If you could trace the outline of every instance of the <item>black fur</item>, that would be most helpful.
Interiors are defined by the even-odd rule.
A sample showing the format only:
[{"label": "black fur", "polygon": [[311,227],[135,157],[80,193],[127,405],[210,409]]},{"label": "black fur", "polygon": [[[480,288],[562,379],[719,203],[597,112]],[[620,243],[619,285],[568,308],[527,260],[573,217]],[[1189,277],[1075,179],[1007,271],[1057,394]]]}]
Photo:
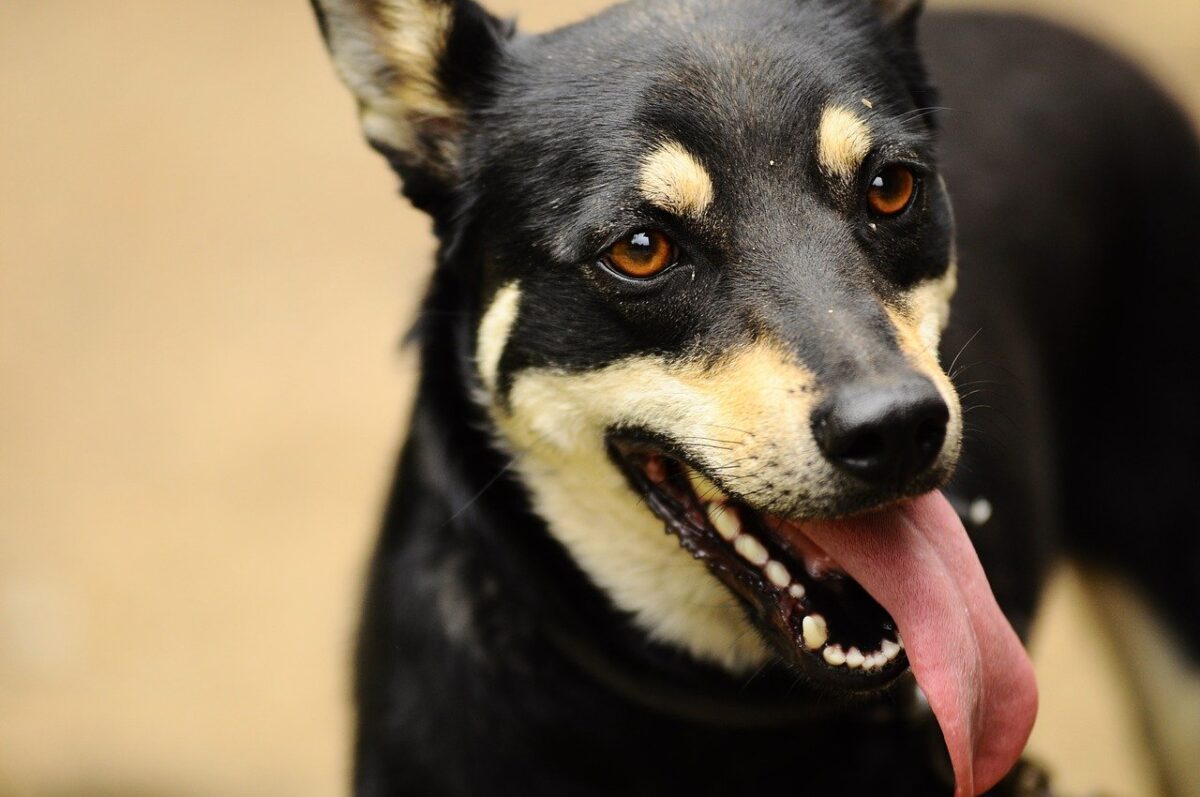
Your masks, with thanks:
[{"label": "black fur", "polygon": [[[586,371],[637,352],[716,350],[767,332],[788,342],[823,381],[847,380],[862,364],[849,352],[870,348],[882,362],[900,356],[877,301],[946,269],[956,224],[961,283],[943,353],[970,408],[963,461],[948,492],[962,503],[987,496],[996,515],[972,534],[1001,606],[1022,635],[1027,634],[1047,568],[1065,550],[1110,563],[1144,587],[1200,662],[1200,604],[1189,593],[1200,564],[1200,511],[1189,492],[1200,482],[1200,419],[1186,370],[1197,361],[1195,221],[1200,214],[1200,157],[1189,125],[1158,89],[1122,61],[1075,35],[1033,20],[967,13],[926,15],[918,33],[915,13],[886,24],[865,3],[848,0],[710,2],[623,5],[577,26],[534,39],[520,37],[463,1],[441,77],[468,113],[459,184],[448,187],[393,152],[410,197],[433,214],[443,248],[416,335],[421,351],[421,380],[413,420],[370,575],[357,659],[356,794],[522,795],[763,794],[762,789],[885,788],[894,796],[950,794],[937,728],[898,695],[847,708],[772,667],[746,682],[649,641],[596,590],[549,534],[493,442],[485,413],[473,402],[475,324],[498,284],[520,276],[523,310],[501,363],[502,386],[525,367]],[[813,134],[821,108],[840,96],[868,96],[887,113],[889,152],[927,176],[916,211],[869,234],[854,190],[833,190],[812,165]],[[679,140],[716,171],[717,203],[702,225],[679,221],[644,205],[635,191],[640,154],[661,136]],[[600,265],[598,254],[623,231],[649,225],[681,241],[687,260],[651,286],[623,280]],[[850,338],[815,335],[812,317],[831,304],[859,320]],[[936,174],[955,198],[955,220]]]}]

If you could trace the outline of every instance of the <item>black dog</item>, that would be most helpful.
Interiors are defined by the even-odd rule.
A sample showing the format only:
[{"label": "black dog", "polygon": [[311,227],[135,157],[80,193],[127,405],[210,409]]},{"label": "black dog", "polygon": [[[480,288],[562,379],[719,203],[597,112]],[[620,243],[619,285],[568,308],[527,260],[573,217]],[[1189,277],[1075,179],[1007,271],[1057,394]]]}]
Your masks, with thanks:
[{"label": "black dog", "polygon": [[402,176],[405,195],[432,216],[442,248],[418,329],[422,372],[414,418],[370,578],[358,656],[357,794],[619,795],[842,794],[870,787],[890,795],[1044,794],[1038,773],[1018,764],[1037,705],[1023,646],[1045,572],[1061,549],[1108,562],[1147,590],[1194,659],[1200,659],[1200,604],[1189,593],[1200,564],[1200,511],[1188,492],[1200,484],[1200,419],[1186,372],[1198,362],[1196,225],[1200,215],[1200,155],[1185,119],[1137,72],[1078,37],[1030,20],[970,14],[932,14],[918,27],[918,3],[899,0],[646,0],[540,37],[520,36],[469,0],[316,0],[322,30],[372,143]]}]

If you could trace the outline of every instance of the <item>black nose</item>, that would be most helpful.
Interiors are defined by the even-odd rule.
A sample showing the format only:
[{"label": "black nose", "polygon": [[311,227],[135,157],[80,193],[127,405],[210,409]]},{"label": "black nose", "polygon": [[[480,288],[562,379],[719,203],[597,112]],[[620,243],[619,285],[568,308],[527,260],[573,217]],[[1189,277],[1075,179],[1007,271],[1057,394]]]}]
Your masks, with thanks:
[{"label": "black nose", "polygon": [[914,377],[897,381],[856,382],[838,388],[818,407],[813,417],[813,431],[818,444],[828,460],[837,467],[873,484],[902,484],[925,471],[934,463],[945,439],[950,409],[929,379]]}]

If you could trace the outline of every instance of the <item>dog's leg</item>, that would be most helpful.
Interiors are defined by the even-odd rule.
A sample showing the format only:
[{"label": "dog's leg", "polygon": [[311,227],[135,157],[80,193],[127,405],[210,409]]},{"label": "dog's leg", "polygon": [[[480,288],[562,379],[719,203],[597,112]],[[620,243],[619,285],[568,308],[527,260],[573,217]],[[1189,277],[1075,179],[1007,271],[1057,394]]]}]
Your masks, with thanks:
[{"label": "dog's leg", "polygon": [[1164,795],[1186,797],[1200,793],[1200,774],[1195,765],[1195,751],[1200,748],[1200,668],[1176,640],[1174,629],[1152,610],[1144,595],[1112,568],[1088,572],[1088,586],[1105,617],[1121,661],[1136,692],[1145,733],[1150,739]]}]

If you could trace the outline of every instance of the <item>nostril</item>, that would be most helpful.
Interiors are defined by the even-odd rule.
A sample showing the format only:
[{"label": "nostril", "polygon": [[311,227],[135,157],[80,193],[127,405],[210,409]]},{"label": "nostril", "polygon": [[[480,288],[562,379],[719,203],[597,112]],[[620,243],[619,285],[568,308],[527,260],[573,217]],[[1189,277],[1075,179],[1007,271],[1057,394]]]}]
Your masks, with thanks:
[{"label": "nostril", "polygon": [[925,418],[918,425],[916,429],[915,438],[917,449],[922,455],[934,456],[940,451],[945,439],[948,417],[948,412],[944,411]]},{"label": "nostril", "polygon": [[838,447],[838,454],[842,459],[866,463],[879,457],[886,451],[887,442],[883,434],[872,430],[867,430],[860,434],[849,437]]}]

